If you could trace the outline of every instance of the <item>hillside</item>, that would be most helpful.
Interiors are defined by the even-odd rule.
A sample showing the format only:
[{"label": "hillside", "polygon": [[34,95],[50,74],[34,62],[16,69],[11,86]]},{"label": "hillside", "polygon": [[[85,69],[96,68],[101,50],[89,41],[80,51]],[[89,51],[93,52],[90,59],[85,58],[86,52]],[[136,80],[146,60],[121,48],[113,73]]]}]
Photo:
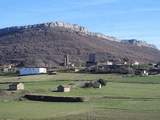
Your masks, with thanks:
[{"label": "hillside", "polygon": [[88,53],[96,53],[98,61],[104,61],[110,59],[118,60],[125,57],[129,58],[131,60],[135,60],[146,63],[151,62],[155,62],[160,61],[160,52],[158,49],[151,47],[134,45],[132,44],[125,44],[120,42],[116,38],[97,33],[89,32],[85,27],[79,26],[75,24],[68,24],[61,22],[53,22],[49,23],[33,25],[0,29],[0,64],[14,63],[18,63],[23,62],[27,66],[53,66],[58,65],[62,63],[64,58],[63,58],[65,54],[69,54],[72,62],[77,63],[84,63],[88,58]]}]

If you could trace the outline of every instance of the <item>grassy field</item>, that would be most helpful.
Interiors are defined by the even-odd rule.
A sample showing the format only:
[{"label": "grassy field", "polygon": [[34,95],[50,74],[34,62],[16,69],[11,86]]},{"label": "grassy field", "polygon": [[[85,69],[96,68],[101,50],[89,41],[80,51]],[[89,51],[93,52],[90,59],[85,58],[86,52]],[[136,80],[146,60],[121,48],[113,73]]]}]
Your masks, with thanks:
[{"label": "grassy field", "polygon": [[[25,87],[25,91],[13,92],[4,91],[0,90],[0,120],[58,120],[56,119],[63,120],[123,120],[160,120],[160,76],[154,76],[144,77],[119,75],[103,74],[89,74],[67,73],[59,73],[56,75],[39,75],[18,77],[14,76],[0,76],[0,89],[7,89],[9,82],[20,81],[24,83]],[[39,102],[24,100],[19,100],[19,97],[25,93],[29,92],[57,96],[82,96],[86,97],[90,100],[85,102],[79,103],[67,103],[45,102]],[[96,80],[100,78],[104,79],[108,81],[107,86],[100,88],[102,89],[86,88],[80,88],[79,85],[85,81],[92,80]],[[73,84],[74,86],[69,93],[62,93],[52,92],[59,84]]]}]

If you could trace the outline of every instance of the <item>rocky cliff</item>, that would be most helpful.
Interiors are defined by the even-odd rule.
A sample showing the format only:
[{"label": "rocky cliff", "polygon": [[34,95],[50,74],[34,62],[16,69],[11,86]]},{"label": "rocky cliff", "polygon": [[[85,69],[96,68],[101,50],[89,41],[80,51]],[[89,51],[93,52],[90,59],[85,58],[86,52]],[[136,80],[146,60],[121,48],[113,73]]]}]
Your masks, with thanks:
[{"label": "rocky cliff", "polygon": [[40,30],[41,29],[45,27],[46,28],[50,28],[54,29],[59,28],[63,28],[67,30],[69,32],[77,32],[78,34],[92,36],[90,37],[95,37],[107,39],[113,41],[119,41],[114,37],[105,35],[101,33],[91,32],[89,32],[87,28],[82,26],[80,26],[77,24],[73,24],[58,21],[54,22],[51,22],[39,24],[32,25],[22,26],[16,27],[18,26],[6,28],[0,30],[0,35],[2,35],[12,32],[16,32],[29,29],[33,29],[35,28]]},{"label": "rocky cliff", "polygon": [[148,44],[147,42],[134,39],[131,39],[127,40],[121,40],[121,43],[133,45],[140,46],[148,47],[157,49],[156,48],[156,46],[152,44]]}]

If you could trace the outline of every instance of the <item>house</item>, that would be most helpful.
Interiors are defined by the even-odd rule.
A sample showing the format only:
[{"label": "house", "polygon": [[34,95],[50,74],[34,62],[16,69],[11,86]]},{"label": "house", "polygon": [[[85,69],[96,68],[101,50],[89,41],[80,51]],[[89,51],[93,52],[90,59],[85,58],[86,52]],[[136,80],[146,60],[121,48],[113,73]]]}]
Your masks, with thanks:
[{"label": "house", "polygon": [[57,88],[57,92],[70,92],[71,87],[67,85],[59,85]]},{"label": "house", "polygon": [[88,67],[92,66],[97,65],[96,56],[96,54],[94,53],[90,53],[89,56],[89,58],[87,62],[86,63],[86,67]]},{"label": "house", "polygon": [[20,68],[19,71],[19,75],[30,75],[43,74],[47,73],[47,69],[46,68],[34,67],[22,67],[24,68]]},{"label": "house", "polygon": [[149,74],[147,70],[143,70],[141,74],[143,76],[148,76]]},{"label": "house", "polygon": [[11,69],[6,67],[1,70],[5,73],[8,73],[10,70]]},{"label": "house", "polygon": [[55,71],[47,71],[48,75],[56,75],[58,73]]},{"label": "house", "polygon": [[75,67],[74,72],[79,72],[80,71],[77,67],[76,69]]},{"label": "house", "polygon": [[104,64],[100,65],[89,67],[85,70],[88,72],[95,73],[115,73],[124,74],[128,74],[132,73],[132,69],[129,65],[117,64],[109,65]]},{"label": "house", "polygon": [[137,69],[135,72],[136,75],[146,76],[150,75],[149,74],[148,70],[144,69]]},{"label": "house", "polygon": [[15,66],[14,64],[7,64],[9,65],[4,65],[0,66],[2,72],[7,73],[11,72],[15,72],[16,71]]},{"label": "house", "polygon": [[24,90],[24,84],[23,83],[15,82],[9,85],[9,90]]},{"label": "house", "polygon": [[153,66],[156,68],[160,68],[160,63],[158,63]]},{"label": "house", "polygon": [[131,65],[137,65],[137,67],[140,63],[137,61],[136,61]]},{"label": "house", "polygon": [[149,73],[149,75],[155,75],[160,74],[160,69],[158,68],[153,68],[148,71]]},{"label": "house", "polygon": [[106,65],[113,65],[113,62],[111,61],[107,61]]}]

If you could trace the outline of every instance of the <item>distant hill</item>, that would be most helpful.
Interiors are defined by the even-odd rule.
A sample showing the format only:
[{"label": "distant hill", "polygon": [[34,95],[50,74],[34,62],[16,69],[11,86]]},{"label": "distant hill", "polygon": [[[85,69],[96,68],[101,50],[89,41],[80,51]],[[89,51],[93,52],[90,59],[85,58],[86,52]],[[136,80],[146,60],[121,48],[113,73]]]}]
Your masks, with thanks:
[{"label": "distant hill", "polygon": [[24,65],[29,66],[55,66],[60,64],[63,62],[65,53],[70,55],[70,61],[76,63],[76,64],[83,63],[88,59],[88,53],[96,53],[97,60],[102,62],[113,59],[117,61],[124,58],[127,58],[132,61],[136,60],[145,63],[152,62],[156,62],[160,61],[160,51],[152,46],[141,45],[133,44],[129,44],[130,42],[119,41],[114,37],[108,36],[98,33],[89,32],[86,28],[75,24],[71,24],[60,22],[52,22],[48,23],[32,25],[16,27],[12,27],[0,29],[0,64],[19,63],[23,62]]}]

